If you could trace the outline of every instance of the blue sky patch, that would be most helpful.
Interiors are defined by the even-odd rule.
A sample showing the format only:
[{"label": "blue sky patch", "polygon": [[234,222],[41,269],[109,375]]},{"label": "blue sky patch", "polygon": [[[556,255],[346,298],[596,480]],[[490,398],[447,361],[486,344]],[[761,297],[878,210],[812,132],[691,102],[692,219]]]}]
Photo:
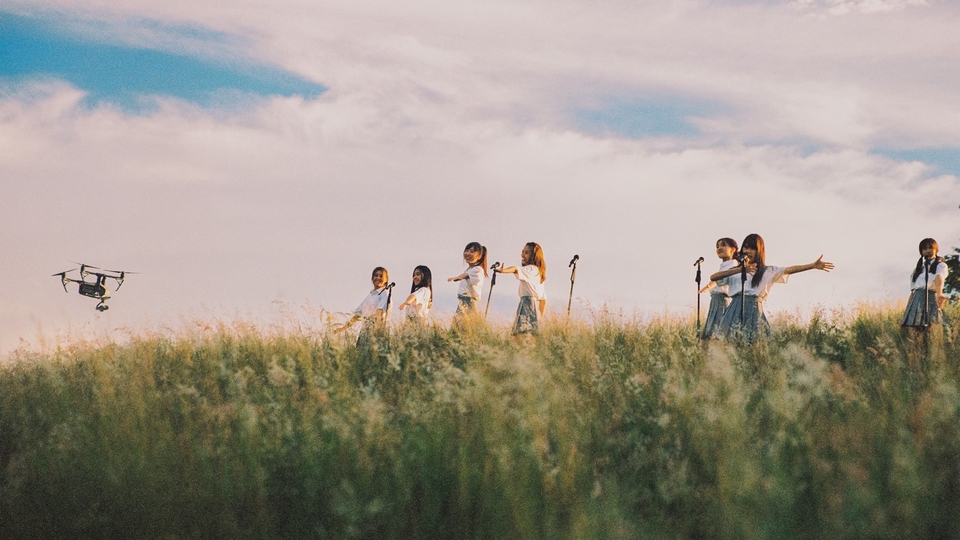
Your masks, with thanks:
[{"label": "blue sky patch", "polygon": [[[140,23],[141,28],[148,28],[166,36],[181,35],[188,46],[174,52],[147,47],[123,44],[116,36],[109,35],[110,27],[105,24],[104,37],[93,37],[92,27],[88,24],[85,32],[67,28],[67,24],[51,19],[41,19],[0,12],[0,80],[55,79],[63,80],[88,93],[88,100],[94,104],[106,102],[137,110],[145,106],[144,96],[157,95],[171,96],[206,106],[223,106],[225,101],[252,96],[301,96],[311,100],[326,90],[323,86],[276,67],[251,61],[218,59],[186,53],[190,43],[196,44],[205,41],[229,41],[230,37],[192,27],[168,27],[156,22]],[[222,43],[211,43],[212,48],[223,48]]]},{"label": "blue sky patch", "polygon": [[953,175],[960,177],[960,148],[924,148],[926,149],[903,150],[891,150],[887,149],[875,150],[875,153],[893,159],[901,161],[919,161],[935,167],[940,173]]},{"label": "blue sky patch", "polygon": [[623,137],[638,138],[649,136],[671,136],[686,137],[698,135],[700,130],[689,120],[693,117],[711,116],[721,111],[721,107],[715,103],[681,97],[656,96],[631,99],[609,99],[603,102],[599,106],[579,109],[574,112],[574,121],[579,129],[592,134],[611,134]]}]

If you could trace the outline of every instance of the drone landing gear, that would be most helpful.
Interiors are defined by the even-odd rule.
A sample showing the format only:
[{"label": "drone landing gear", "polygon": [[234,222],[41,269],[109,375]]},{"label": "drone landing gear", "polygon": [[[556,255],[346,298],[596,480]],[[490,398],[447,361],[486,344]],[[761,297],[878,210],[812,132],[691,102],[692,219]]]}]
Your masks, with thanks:
[{"label": "drone landing gear", "polygon": [[107,305],[102,301],[95,307],[97,311],[101,312],[105,311],[109,309],[109,306]]}]

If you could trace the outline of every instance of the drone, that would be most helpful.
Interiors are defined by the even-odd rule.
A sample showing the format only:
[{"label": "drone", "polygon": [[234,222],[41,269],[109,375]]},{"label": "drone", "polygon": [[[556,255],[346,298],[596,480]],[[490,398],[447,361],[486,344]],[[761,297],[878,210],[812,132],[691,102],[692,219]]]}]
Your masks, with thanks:
[{"label": "drone", "polygon": [[[110,308],[105,302],[112,296],[106,286],[108,278],[115,280],[117,285],[115,290],[119,290],[127,275],[135,272],[108,270],[84,264],[76,263],[80,265],[79,271],[80,279],[75,279],[67,276],[68,273],[73,272],[76,268],[51,275],[54,277],[59,276],[65,292],[67,292],[67,283],[77,283],[79,287],[78,294],[99,300],[95,310],[102,312]],[[87,281],[87,276],[94,276],[93,280]]]}]

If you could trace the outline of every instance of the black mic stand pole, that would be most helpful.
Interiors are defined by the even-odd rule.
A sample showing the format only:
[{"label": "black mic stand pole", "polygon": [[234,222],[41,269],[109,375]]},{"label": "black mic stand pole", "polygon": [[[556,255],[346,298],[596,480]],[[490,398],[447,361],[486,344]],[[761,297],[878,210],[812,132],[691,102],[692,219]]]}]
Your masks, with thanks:
[{"label": "black mic stand pole", "polygon": [[747,257],[743,257],[741,260],[741,297],[740,318],[741,332],[745,332],[744,321],[745,297],[745,283],[747,279],[746,261]]},{"label": "black mic stand pole", "polygon": [[395,285],[395,282],[391,282],[386,286],[388,293],[387,305],[385,311],[384,322],[388,322],[389,318],[390,309],[392,304],[392,291]]},{"label": "black mic stand pole", "polygon": [[500,262],[496,262],[490,267],[493,271],[493,275],[491,279],[490,288],[488,294],[488,299],[485,310],[484,314],[484,318],[486,320],[489,309],[493,289],[496,283],[496,279],[498,272],[498,270],[501,266]]},{"label": "black mic stand pole", "polygon": [[570,280],[571,284],[568,302],[567,317],[569,318],[571,309],[572,301],[572,297],[574,286],[575,279],[576,275],[576,265],[580,255],[575,254],[573,258],[570,262],[568,266],[572,268]]},{"label": "black mic stand pole", "polygon": [[701,265],[705,258],[701,257],[694,263],[697,268],[696,276],[695,280],[697,285],[697,327],[696,325],[698,340],[700,339],[701,325],[701,296],[700,292],[701,284]]},{"label": "black mic stand pole", "polygon": [[929,303],[929,292],[928,288],[929,284],[929,265],[925,257],[920,257],[924,267],[925,284],[924,291],[924,305],[923,324],[924,328],[929,327],[929,315],[928,311]]}]

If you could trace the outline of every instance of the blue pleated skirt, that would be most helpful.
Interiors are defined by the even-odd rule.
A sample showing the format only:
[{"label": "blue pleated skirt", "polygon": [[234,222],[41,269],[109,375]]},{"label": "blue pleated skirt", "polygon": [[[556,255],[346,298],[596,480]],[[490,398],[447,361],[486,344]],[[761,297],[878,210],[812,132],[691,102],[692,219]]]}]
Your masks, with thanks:
[{"label": "blue pleated skirt", "polygon": [[512,331],[513,335],[522,334],[539,334],[538,321],[538,314],[537,307],[532,297],[528,296],[521,296],[515,320]]},{"label": "blue pleated skirt", "polygon": [[722,318],[731,300],[730,297],[724,294],[712,294],[710,303],[707,315],[702,329],[701,338],[706,339],[721,337],[720,331]]},{"label": "blue pleated skirt", "polygon": [[[904,315],[901,321],[901,327],[924,327],[933,324],[940,324],[943,322],[942,313],[938,306],[936,299],[936,292],[928,289],[925,296],[923,289],[916,289],[911,292]],[[926,315],[925,313],[924,298],[926,296]]]},{"label": "blue pleated skirt", "polygon": [[478,309],[477,305],[478,303],[477,299],[467,295],[457,295],[458,305],[455,315],[457,316],[461,316],[478,313]]},{"label": "blue pleated skirt", "polygon": [[[756,296],[737,294],[732,297],[731,301],[724,314],[717,334],[730,341],[744,341],[749,343],[768,336],[770,332],[770,326],[763,311],[763,302]],[[743,313],[741,321],[741,303],[743,307]]]}]

